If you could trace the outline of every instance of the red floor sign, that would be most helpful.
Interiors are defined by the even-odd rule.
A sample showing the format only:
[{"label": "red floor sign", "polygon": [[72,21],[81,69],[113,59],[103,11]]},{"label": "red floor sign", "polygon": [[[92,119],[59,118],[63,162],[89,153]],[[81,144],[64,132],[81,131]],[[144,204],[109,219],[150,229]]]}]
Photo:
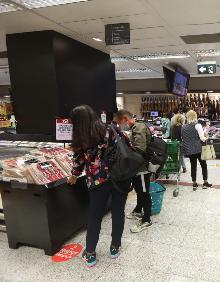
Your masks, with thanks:
[{"label": "red floor sign", "polygon": [[62,262],[67,261],[73,258],[78,256],[81,252],[83,248],[83,246],[79,244],[72,244],[70,245],[64,246],[60,251],[53,256],[52,255],[52,260],[55,262]]}]

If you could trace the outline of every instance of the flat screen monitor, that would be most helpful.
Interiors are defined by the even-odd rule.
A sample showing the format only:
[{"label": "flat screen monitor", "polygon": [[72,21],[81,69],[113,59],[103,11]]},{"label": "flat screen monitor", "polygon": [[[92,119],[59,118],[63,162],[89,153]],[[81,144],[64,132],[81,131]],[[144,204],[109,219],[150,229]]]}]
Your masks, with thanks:
[{"label": "flat screen monitor", "polygon": [[176,95],[181,96],[181,97],[186,95],[187,93],[188,87],[190,76],[188,74],[181,72],[177,70],[176,69],[173,82],[173,86],[172,93]]},{"label": "flat screen monitor", "polygon": [[168,93],[172,93],[173,85],[173,83],[175,72],[171,70],[166,67],[163,67],[163,71],[166,85],[166,90]]},{"label": "flat screen monitor", "polygon": [[150,114],[151,117],[158,117],[158,112],[156,111],[152,111]]}]

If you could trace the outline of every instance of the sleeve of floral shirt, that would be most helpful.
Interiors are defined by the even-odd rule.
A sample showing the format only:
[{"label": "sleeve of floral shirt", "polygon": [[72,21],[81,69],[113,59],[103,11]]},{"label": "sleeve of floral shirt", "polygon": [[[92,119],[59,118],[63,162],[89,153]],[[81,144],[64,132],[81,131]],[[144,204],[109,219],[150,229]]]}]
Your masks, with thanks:
[{"label": "sleeve of floral shirt", "polygon": [[73,159],[73,165],[72,174],[73,176],[77,176],[77,177],[81,175],[83,172],[85,167],[85,163],[84,154],[74,154]]}]

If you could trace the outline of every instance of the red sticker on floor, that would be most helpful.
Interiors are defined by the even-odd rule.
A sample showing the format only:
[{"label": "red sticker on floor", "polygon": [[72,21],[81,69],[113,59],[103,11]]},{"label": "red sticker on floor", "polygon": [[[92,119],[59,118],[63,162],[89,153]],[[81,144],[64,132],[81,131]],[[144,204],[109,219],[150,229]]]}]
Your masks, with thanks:
[{"label": "red sticker on floor", "polygon": [[73,258],[78,256],[81,252],[83,248],[83,246],[79,244],[73,244],[65,246],[64,246],[61,250],[52,257],[52,260],[55,262],[62,262],[67,261]]}]

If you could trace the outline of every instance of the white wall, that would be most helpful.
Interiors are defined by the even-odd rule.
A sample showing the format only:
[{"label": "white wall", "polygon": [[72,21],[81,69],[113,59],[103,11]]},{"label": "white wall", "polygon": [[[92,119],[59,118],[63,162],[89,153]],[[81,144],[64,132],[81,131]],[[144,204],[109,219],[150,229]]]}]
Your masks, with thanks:
[{"label": "white wall", "polygon": [[131,95],[125,95],[124,98],[124,109],[125,109],[132,113],[133,114],[137,115],[137,117],[142,117],[140,110],[141,106],[141,96]]}]

